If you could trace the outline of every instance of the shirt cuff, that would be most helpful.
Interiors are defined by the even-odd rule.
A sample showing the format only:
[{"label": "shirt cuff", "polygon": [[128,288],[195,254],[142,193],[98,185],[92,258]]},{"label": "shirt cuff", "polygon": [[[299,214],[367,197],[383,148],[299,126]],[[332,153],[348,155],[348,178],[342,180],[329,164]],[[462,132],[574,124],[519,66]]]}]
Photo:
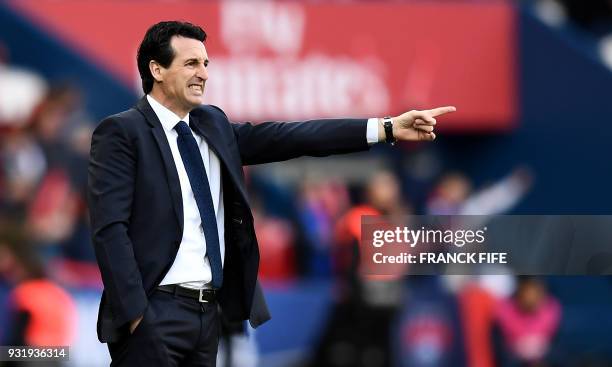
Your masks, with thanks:
[{"label": "shirt cuff", "polygon": [[369,144],[374,144],[379,142],[378,135],[378,118],[369,118],[367,122],[367,129],[366,136],[368,145]]}]

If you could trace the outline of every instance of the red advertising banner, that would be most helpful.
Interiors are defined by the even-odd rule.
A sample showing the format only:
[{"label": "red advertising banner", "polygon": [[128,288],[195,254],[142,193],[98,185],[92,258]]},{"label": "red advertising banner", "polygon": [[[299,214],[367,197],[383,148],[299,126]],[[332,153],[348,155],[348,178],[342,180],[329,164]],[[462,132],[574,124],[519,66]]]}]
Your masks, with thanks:
[{"label": "red advertising banner", "polygon": [[183,1],[51,0],[13,0],[10,5],[86,55],[94,62],[109,70],[130,86],[140,88],[135,58],[138,45],[148,27],[159,20],[182,19],[201,25],[209,35],[206,45],[211,60],[205,102],[221,106],[233,120],[296,119],[337,116],[380,116],[414,109],[451,104],[457,106],[458,112],[448,116],[439,128],[444,131],[503,131],[514,127],[518,114],[516,77],[517,69],[515,10],[505,2],[412,2],[404,4],[395,2],[317,3],[290,1],[232,1],[210,2]]}]

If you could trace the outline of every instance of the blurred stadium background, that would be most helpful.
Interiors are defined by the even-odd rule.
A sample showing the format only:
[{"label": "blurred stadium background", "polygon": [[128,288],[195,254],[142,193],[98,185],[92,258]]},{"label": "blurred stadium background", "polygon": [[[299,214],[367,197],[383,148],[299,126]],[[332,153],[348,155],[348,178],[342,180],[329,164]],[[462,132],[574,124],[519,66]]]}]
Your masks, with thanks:
[{"label": "blurred stadium background", "polygon": [[0,345],[71,345],[70,366],[108,366],[108,352],[94,335],[101,282],[89,238],[85,200],[90,133],[99,119],[132,106],[141,94],[135,59],[136,49],[147,27],[160,20],[181,19],[202,25],[210,37],[206,44],[211,60],[206,100],[223,108],[234,122],[349,116],[374,117],[415,109],[452,104],[459,110],[440,123],[438,138],[434,144],[407,144],[392,148],[377,145],[367,154],[294,161],[246,168],[262,256],[260,275],[273,315],[272,321],[246,336],[228,330],[219,366],[236,366],[612,366],[612,278],[601,276],[553,276],[530,278],[502,275],[418,277],[371,282],[355,273],[355,242],[359,235],[359,216],[364,213],[407,214],[612,214],[612,165],[609,151],[612,134],[612,0],[471,1],[234,1],[2,0],[0,12]]}]

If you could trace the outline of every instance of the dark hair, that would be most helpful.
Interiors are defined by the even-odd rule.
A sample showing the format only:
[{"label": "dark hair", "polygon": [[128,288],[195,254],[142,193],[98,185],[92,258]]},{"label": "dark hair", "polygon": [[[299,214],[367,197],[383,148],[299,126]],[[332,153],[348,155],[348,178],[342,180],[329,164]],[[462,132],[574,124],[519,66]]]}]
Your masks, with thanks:
[{"label": "dark hair", "polygon": [[137,61],[139,73],[142,81],[142,87],[145,94],[148,94],[153,89],[154,80],[149,68],[150,61],[154,60],[166,69],[172,62],[175,55],[170,43],[173,36],[180,36],[195,39],[204,42],[206,39],[206,33],[201,27],[187,22],[173,21],[164,21],[153,25],[147,31],[139,47],[137,55]]}]

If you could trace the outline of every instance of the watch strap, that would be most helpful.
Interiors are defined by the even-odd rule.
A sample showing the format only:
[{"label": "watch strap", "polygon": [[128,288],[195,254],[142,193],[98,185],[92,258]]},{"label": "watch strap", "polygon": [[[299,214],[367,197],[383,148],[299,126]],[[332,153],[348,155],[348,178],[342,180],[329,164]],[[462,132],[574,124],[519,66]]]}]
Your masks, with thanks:
[{"label": "watch strap", "polygon": [[393,121],[391,117],[389,116],[385,116],[387,117],[383,117],[383,125],[385,133],[385,142],[391,145],[394,145],[396,141],[395,137],[393,135]]}]

